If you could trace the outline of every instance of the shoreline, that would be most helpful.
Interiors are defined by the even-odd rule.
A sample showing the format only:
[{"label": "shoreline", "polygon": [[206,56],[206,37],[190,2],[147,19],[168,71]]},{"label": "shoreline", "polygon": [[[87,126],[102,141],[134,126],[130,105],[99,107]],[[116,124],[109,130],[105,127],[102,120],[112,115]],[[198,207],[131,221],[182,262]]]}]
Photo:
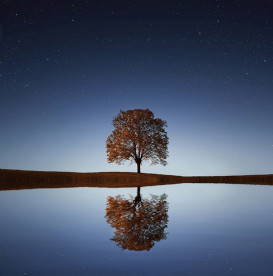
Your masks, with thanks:
[{"label": "shoreline", "polygon": [[13,170],[5,169],[0,169],[0,190],[13,190],[24,189],[47,188],[91,187],[114,188],[119,188],[138,187],[162,185],[186,183],[215,183],[232,184],[267,185],[273,185],[273,174],[255,175],[242,175],[220,176],[182,176],[157,174],[126,172],[96,172],[92,173],[72,172],[42,171]]}]

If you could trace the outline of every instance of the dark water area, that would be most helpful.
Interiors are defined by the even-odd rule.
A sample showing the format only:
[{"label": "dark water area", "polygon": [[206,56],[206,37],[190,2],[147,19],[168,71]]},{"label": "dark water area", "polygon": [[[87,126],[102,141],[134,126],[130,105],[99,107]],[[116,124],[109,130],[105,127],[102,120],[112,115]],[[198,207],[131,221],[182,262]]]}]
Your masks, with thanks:
[{"label": "dark water area", "polygon": [[137,188],[71,188],[0,191],[0,276],[19,275],[196,275],[247,275],[273,275],[273,186],[195,184],[178,184],[152,187],[142,187],[138,194]]}]

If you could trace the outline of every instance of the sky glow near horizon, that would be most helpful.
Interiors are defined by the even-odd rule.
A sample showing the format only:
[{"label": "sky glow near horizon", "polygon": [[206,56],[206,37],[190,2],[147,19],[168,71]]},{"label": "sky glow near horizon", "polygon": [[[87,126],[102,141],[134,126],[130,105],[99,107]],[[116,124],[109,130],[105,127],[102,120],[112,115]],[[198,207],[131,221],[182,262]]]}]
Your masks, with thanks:
[{"label": "sky glow near horizon", "polygon": [[82,1],[67,1],[63,3],[56,1],[46,1],[42,4],[32,0],[27,7],[18,1],[2,3],[1,11],[5,11],[1,20],[2,28],[0,67],[0,114],[3,121],[0,142],[0,168],[38,170],[71,171],[136,171],[136,165],[128,163],[120,166],[106,163],[105,140],[112,130],[112,119],[121,110],[136,108],[149,108],[158,117],[167,121],[170,141],[167,167],[143,164],[142,171],[146,172],[185,175],[211,175],[272,173],[273,163],[273,130],[272,126],[273,104],[273,21],[270,11],[273,7],[269,0],[246,4],[242,1],[210,1],[197,5],[189,1],[160,4],[111,4],[107,1],[93,4]]}]

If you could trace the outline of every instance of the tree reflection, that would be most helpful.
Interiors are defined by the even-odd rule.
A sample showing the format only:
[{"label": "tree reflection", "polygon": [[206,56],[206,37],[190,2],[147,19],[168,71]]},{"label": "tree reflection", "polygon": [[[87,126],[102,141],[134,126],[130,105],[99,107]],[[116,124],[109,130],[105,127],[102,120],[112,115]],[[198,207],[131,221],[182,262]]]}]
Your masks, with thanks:
[{"label": "tree reflection", "polygon": [[155,243],[163,239],[166,239],[167,235],[165,231],[167,227],[168,219],[168,210],[167,195],[165,194],[160,196],[152,195],[150,199],[142,199],[140,192],[140,187],[138,187],[136,198],[126,199],[120,195],[113,197],[111,196],[107,198],[106,217],[108,223],[116,230],[112,239],[118,246],[124,249],[138,251],[145,250],[149,250],[153,247]]}]

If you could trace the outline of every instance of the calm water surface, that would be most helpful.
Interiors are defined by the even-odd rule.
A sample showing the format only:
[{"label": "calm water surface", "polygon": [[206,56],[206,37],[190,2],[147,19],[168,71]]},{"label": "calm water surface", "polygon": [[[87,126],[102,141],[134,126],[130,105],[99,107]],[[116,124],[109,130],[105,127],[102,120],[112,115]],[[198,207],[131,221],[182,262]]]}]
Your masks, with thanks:
[{"label": "calm water surface", "polygon": [[141,188],[141,198],[137,197],[137,188],[120,189],[95,188],[42,189],[32,190],[0,191],[0,275],[57,275],[196,275],[247,275],[273,275],[273,187],[263,186],[212,184],[179,184],[173,185]]}]

